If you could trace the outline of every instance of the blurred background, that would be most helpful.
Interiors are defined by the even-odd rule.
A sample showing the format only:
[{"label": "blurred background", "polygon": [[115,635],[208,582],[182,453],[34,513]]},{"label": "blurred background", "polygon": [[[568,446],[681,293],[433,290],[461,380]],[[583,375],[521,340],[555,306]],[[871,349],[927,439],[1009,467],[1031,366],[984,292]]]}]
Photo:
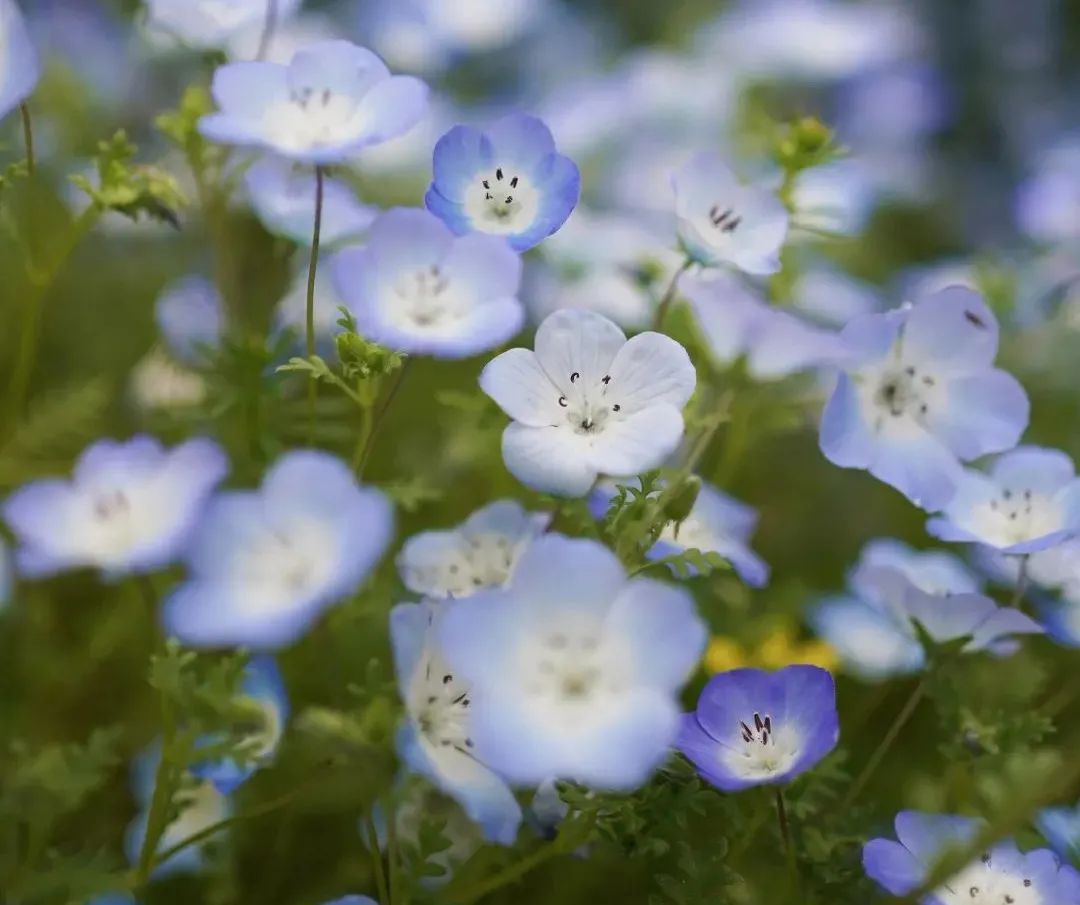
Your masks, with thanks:
[{"label": "blurred background", "polygon": [[[376,50],[395,71],[422,75],[433,87],[432,113],[413,133],[360,155],[354,167],[336,173],[367,206],[420,205],[435,140],[455,122],[482,123],[515,107],[541,115],[583,173],[583,201],[562,232],[528,255],[525,300],[536,318],[564,303],[594,306],[632,331],[649,323],[657,281],[675,254],[670,173],[698,149],[719,150],[747,177],[780,179],[775,150],[788,124],[812,116],[833,130],[843,154],[801,174],[793,192],[797,223],[773,297],[826,328],[957,281],[983,290],[1003,324],[1002,365],[1021,378],[1033,402],[1029,440],[1080,455],[1080,109],[1080,3],[1063,0],[864,0],[341,0],[308,0],[274,31],[269,58],[286,61],[297,47],[324,36],[344,37]],[[0,491],[37,476],[62,473],[91,439],[149,430],[169,440],[209,431],[228,445],[239,483],[254,483],[268,461],[300,438],[302,396],[272,369],[293,351],[308,249],[261,219],[241,177],[228,197],[195,184],[187,150],[168,134],[187,104],[197,107],[218,61],[251,56],[261,29],[234,34],[220,47],[190,49],[153,30],[135,0],[21,0],[46,71],[31,101],[40,175],[32,184],[11,180],[0,195],[0,367],[8,386],[0,435]],[[693,585],[712,630],[733,645],[717,662],[778,665],[814,639],[803,618],[812,601],[839,590],[866,540],[891,535],[925,547],[924,515],[873,478],[829,466],[816,447],[821,387],[813,377],[751,383],[742,371],[717,369],[714,378],[741,389],[734,415],[703,463],[702,473],[762,513],[754,546],[773,568],[772,586],[754,593],[723,574]],[[156,733],[156,704],[144,683],[146,647],[130,590],[78,574],[19,589],[18,604],[0,618],[0,738],[40,744],[84,740],[96,726],[124,725],[124,757],[139,751]],[[485,358],[459,363],[417,361],[385,425],[367,477],[391,490],[402,509],[402,538],[422,527],[453,525],[484,502],[504,496],[550,505],[513,482],[497,456],[503,419],[474,389]],[[978,735],[999,711],[1026,710],[1064,692],[1061,715],[1077,715],[1072,653],[1043,642],[1008,666],[973,666],[954,691],[977,711],[963,731],[927,709],[869,788],[870,812],[853,816],[852,835],[882,826],[899,805],[987,809],[1033,752]],[[363,888],[369,879],[354,822],[374,783],[389,780],[386,767],[339,779],[308,803],[239,829],[212,879],[181,877],[155,888],[151,902],[315,902],[347,883]],[[382,682],[391,680],[383,618],[401,590],[390,564],[367,594],[335,614],[330,667],[324,649],[305,642],[282,657],[296,713],[307,704],[348,708],[350,683],[365,685],[372,657]],[[654,902],[651,878],[679,853],[672,828],[669,849],[626,860],[613,848],[532,876],[529,884],[495,902]],[[101,182],[99,145],[120,130],[135,147],[129,163],[172,178],[187,202],[135,221],[114,210],[81,233],[86,197],[68,177]],[[212,369],[189,368],[161,316],[159,301],[192,275],[207,280],[223,300],[227,322]],[[114,853],[132,812],[123,763],[58,832],[60,849]],[[911,689],[902,684],[873,687],[845,677],[840,690],[850,760],[864,761]],[[348,408],[326,395],[320,443],[347,452],[355,430]],[[692,833],[697,859],[715,856],[724,818],[747,820],[757,803],[750,799]],[[853,847],[836,849],[838,884],[864,905]],[[0,164],[20,160],[23,136],[16,114],[0,124]],[[271,798],[314,762],[300,754],[253,796]],[[45,288],[24,275],[27,253],[48,270]],[[329,332],[337,302],[322,284],[318,301]],[[677,334],[708,358],[684,311]]]}]

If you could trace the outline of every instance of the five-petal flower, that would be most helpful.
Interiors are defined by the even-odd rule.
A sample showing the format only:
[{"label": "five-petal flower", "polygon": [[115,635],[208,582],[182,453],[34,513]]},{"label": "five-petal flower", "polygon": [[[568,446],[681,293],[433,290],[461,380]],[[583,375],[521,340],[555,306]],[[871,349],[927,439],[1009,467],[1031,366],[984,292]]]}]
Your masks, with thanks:
[{"label": "five-petal flower", "polygon": [[480,386],[513,420],[503,433],[502,452],[508,470],[528,487],[570,497],[586,495],[599,474],[631,476],[659,465],[676,449],[684,430],[682,412],[696,385],[696,372],[684,348],[669,337],[650,331],[627,340],[619,327],[602,316],[588,310],[568,309],[552,313],[538,329],[533,350],[511,349],[488,363],[480,377]]}]

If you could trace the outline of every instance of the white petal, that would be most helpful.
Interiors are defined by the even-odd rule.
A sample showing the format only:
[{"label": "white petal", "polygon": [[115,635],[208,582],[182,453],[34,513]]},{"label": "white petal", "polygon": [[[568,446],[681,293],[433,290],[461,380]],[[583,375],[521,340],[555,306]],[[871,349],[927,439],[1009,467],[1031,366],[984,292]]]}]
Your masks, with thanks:
[{"label": "white petal", "polygon": [[611,403],[620,405],[623,412],[630,414],[660,403],[667,404],[679,410],[684,407],[693,393],[696,383],[696,371],[685,349],[678,342],[661,333],[647,332],[634,337],[619,350],[611,364],[607,398]]},{"label": "white petal", "polygon": [[602,431],[594,437],[589,461],[596,472],[617,476],[632,476],[659,466],[675,450],[683,435],[684,425],[681,413],[670,405],[660,404],[641,410],[625,418],[611,418],[605,424]]},{"label": "white petal", "polygon": [[566,497],[581,497],[589,491],[596,479],[597,472],[590,462],[589,451],[585,441],[568,427],[533,427],[512,422],[503,433],[502,454],[508,470],[521,482],[534,489]]},{"label": "white petal", "polygon": [[[537,331],[534,346],[539,363],[551,380],[565,394],[569,395],[573,383],[580,385],[593,386],[609,373],[613,360],[626,341],[625,335],[613,322],[595,312],[582,309],[561,309],[547,317]],[[579,375],[572,383],[571,375]]]},{"label": "white petal", "polygon": [[518,348],[509,350],[496,357],[484,367],[479,379],[481,389],[491,398],[514,420],[530,427],[550,426],[565,420],[562,410],[559,405],[560,392],[540,366],[537,356],[530,350]]}]

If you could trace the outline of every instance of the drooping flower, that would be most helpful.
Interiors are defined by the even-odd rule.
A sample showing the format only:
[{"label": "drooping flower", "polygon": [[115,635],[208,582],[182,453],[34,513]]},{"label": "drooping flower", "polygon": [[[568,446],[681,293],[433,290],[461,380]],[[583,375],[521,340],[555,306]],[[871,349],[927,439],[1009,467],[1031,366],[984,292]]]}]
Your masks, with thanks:
[{"label": "drooping flower", "polygon": [[[650,560],[661,559],[692,548],[707,552],[715,552],[727,559],[744,582],[753,587],[763,587],[768,581],[770,568],[750,547],[748,541],[757,524],[758,516],[754,509],[706,483],[702,483],[698,495],[690,512],[680,523],[667,523],[647,555]],[[597,518],[602,517],[615,493],[615,484],[605,482],[596,488],[590,498],[590,509]]]},{"label": "drooping flower", "polygon": [[99,568],[109,577],[156,571],[179,558],[215,486],[225,477],[229,464],[217,443],[203,439],[190,440],[168,451],[150,436],[138,436],[126,442],[100,440],[81,454],[70,480],[50,479],[33,481],[15,492],[3,505],[4,517],[18,539],[17,566],[24,575],[41,576],[83,567]]},{"label": "drooping flower", "polygon": [[[156,854],[160,855],[179,843],[200,832],[232,816],[233,807],[230,799],[215,788],[214,784],[185,772],[183,777],[180,812],[166,827],[159,841]],[[153,744],[135,759],[132,765],[131,786],[139,811],[128,827],[124,842],[125,853],[131,865],[137,864],[145,838],[158,765],[161,757],[160,741]],[[194,844],[183,849],[155,867],[152,876],[157,879],[173,874],[198,872],[205,865],[204,845]]]},{"label": "drooping flower", "polygon": [[844,349],[835,331],[817,326],[802,318],[768,304],[734,275],[716,272],[705,278],[687,274],[680,278],[679,287],[689,300],[716,364],[728,365],[745,356],[748,373],[756,379],[766,380],[779,379],[807,369],[835,364]]},{"label": "drooping flower", "polygon": [[550,521],[549,513],[530,513],[514,500],[501,500],[479,509],[455,529],[420,532],[406,541],[397,559],[399,572],[406,587],[413,592],[435,598],[464,597],[483,589],[505,586],[510,579],[517,561],[529,544],[545,531]]},{"label": "drooping flower", "polygon": [[[977,859],[920,900],[921,905],[999,905],[1010,902],[1020,905],[1077,905],[1080,901],[1080,873],[1062,863],[1052,851],[1042,849],[1021,853],[1013,840],[1005,840],[989,848]],[[944,857],[973,844],[982,824],[979,820],[958,816],[903,811],[896,815],[895,830],[898,841],[882,838],[871,839],[863,848],[863,866],[867,875],[893,896],[906,896],[921,886]]]},{"label": "drooping flower", "polygon": [[211,91],[220,111],[200,120],[200,130],[209,140],[246,147],[260,147],[294,161],[316,165],[328,165],[347,161],[364,148],[403,134],[421,118],[427,105],[427,87],[420,80],[406,76],[392,76],[379,58],[370,51],[346,41],[326,41],[298,51],[288,66],[267,62],[237,62],[224,65],[215,72]]},{"label": "drooping flower", "polygon": [[1080,852],[1080,805],[1070,807],[1055,807],[1042,810],[1037,814],[1035,822],[1039,830],[1049,843],[1054,851],[1063,859],[1074,861]]},{"label": "drooping flower", "polygon": [[763,186],[742,184],[717,154],[703,151],[694,157],[673,176],[679,239],[688,257],[705,266],[731,265],[750,274],[763,275],[775,273],[780,267],[779,253],[787,234],[788,212],[773,191]]},{"label": "drooping flower", "polygon": [[568,309],[552,313],[537,330],[533,350],[510,349],[487,364],[480,377],[480,386],[513,420],[503,433],[502,450],[505,463],[513,475],[532,488],[570,497],[586,494],[600,473],[628,477],[657,466],[677,447],[684,431],[682,412],[696,385],[696,372],[684,348],[669,337],[648,331],[628,340],[615,324],[590,310]]},{"label": "drooping flower", "polygon": [[32,93],[41,75],[41,67],[38,54],[30,39],[26,24],[15,0],[0,0],[0,119],[4,118]]},{"label": "drooping flower", "polygon": [[675,746],[694,764],[704,779],[724,791],[736,791],[756,785],[785,783],[812,768],[836,746],[840,734],[834,681],[830,673],[816,666],[793,665],[774,673],[753,669],[738,669],[714,675],[703,689],[695,712],[684,715]]},{"label": "drooping flower", "polygon": [[332,267],[336,288],[355,315],[361,334],[379,343],[404,353],[461,359],[499,346],[519,332],[525,320],[524,309],[517,296],[521,278],[521,258],[504,242],[496,237],[476,234],[458,237],[434,215],[422,209],[395,208],[381,215],[371,229],[367,244],[362,248],[347,248],[336,255]]},{"label": "drooping flower", "polygon": [[191,276],[177,281],[169,285],[156,300],[155,313],[158,328],[169,350],[179,361],[190,364],[204,360],[207,352],[218,347],[225,329],[225,318],[221,297],[216,287],[203,277]]},{"label": "drooping flower", "polygon": [[477,697],[469,683],[453,672],[439,648],[438,623],[457,604],[424,602],[420,604],[400,604],[391,611],[390,624],[399,688],[406,707],[406,718],[398,733],[398,750],[409,768],[427,777],[439,788],[459,802],[466,814],[481,826],[486,838],[508,846],[514,842],[522,817],[521,809],[506,782],[483,762],[472,737],[473,714],[477,709]]},{"label": "drooping flower", "polygon": [[677,692],[701,657],[706,632],[686,591],[644,578],[630,579],[614,554],[594,541],[548,534],[533,542],[520,559],[509,588],[486,590],[454,603],[440,623],[440,641],[450,669],[475,693],[471,731],[477,755],[512,782],[536,785],[550,778],[575,780],[595,788],[631,788],[639,785],[664,758],[678,727]]},{"label": "drooping flower", "polygon": [[245,741],[253,746],[252,759],[241,763],[231,757],[192,766],[191,772],[194,776],[211,782],[221,794],[228,795],[245,782],[258,769],[271,761],[283,734],[289,713],[289,702],[282,677],[274,659],[266,654],[254,658],[247,664],[240,688],[241,700],[252,708],[252,717],[258,723],[248,734]]},{"label": "drooping flower", "polygon": [[353,591],[371,570],[386,549],[392,535],[393,514],[390,502],[377,490],[358,485],[347,466],[333,456],[315,451],[294,451],[281,456],[266,475],[260,490],[220,492],[210,503],[188,556],[190,576],[164,603],[163,618],[167,631],[189,645],[203,647],[234,645],[260,649],[280,648],[299,638],[323,611]]},{"label": "drooping flower", "polygon": [[425,197],[425,206],[459,236],[477,231],[505,237],[513,248],[521,252],[536,245],[561,227],[577,203],[580,191],[580,174],[574,162],[556,152],[554,140],[546,125],[538,119],[521,113],[505,117],[483,131],[467,126],[456,126],[439,139],[434,151],[434,179]]},{"label": "drooping flower", "polygon": [[1043,551],[1060,544],[1080,530],[1080,480],[1068,455],[1057,450],[1024,446],[997,457],[988,474],[968,468],[960,479],[957,492],[939,517],[931,518],[927,524],[928,533],[946,541],[984,544],[1003,554],[1026,555]]},{"label": "drooping flower", "polygon": [[[268,155],[249,169],[244,179],[248,197],[256,214],[268,230],[300,244],[310,245],[313,237],[316,192],[315,175],[309,170],[298,168],[288,160]],[[338,179],[325,177],[321,229],[321,242],[331,245],[360,237],[378,215],[375,209],[360,202],[350,187]]]},{"label": "drooping flower", "polygon": [[1027,424],[1030,406],[1023,389],[1013,376],[991,366],[998,346],[998,325],[990,309],[976,292],[956,285],[926,297],[913,306],[855,319],[840,333],[849,354],[821,421],[820,445],[827,459],[842,467],[864,469],[906,495],[914,503],[931,512],[947,506],[956,491],[962,472],[958,461],[1013,448]]},{"label": "drooping flower", "polygon": [[[146,0],[147,16],[145,25],[151,37],[157,40],[172,40],[193,49],[222,49],[238,34],[253,27],[262,28],[268,13],[268,0]],[[277,0],[277,18],[282,19],[289,17],[301,4],[303,0]]]}]

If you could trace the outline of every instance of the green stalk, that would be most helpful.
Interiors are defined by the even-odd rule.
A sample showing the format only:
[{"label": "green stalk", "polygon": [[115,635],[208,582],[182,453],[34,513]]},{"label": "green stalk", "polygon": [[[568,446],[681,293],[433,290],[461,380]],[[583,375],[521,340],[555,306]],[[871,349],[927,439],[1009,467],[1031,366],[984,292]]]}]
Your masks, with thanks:
[{"label": "green stalk", "polygon": [[676,296],[679,278],[692,266],[692,260],[688,257],[673,275],[671,280],[657,307],[652,327],[653,331],[661,331],[667,312]]},{"label": "green stalk", "polygon": [[[325,169],[321,166],[315,166],[316,184],[315,209],[313,235],[309,264],[306,303],[306,354],[309,359],[315,355],[315,322],[314,313],[316,280],[319,254],[323,206]],[[314,440],[316,421],[316,408],[317,380],[314,374],[309,377],[308,390],[309,428],[309,445],[314,445]]]},{"label": "green stalk", "polygon": [[378,835],[373,816],[372,809],[369,809],[365,816],[365,824],[369,850],[371,854],[373,870],[379,898],[380,905],[390,905],[390,896],[382,856],[379,845]]},{"label": "green stalk", "polygon": [[26,153],[26,157],[27,171],[30,176],[34,176],[36,167],[32,121],[28,104],[24,102],[19,106],[22,123]]}]

